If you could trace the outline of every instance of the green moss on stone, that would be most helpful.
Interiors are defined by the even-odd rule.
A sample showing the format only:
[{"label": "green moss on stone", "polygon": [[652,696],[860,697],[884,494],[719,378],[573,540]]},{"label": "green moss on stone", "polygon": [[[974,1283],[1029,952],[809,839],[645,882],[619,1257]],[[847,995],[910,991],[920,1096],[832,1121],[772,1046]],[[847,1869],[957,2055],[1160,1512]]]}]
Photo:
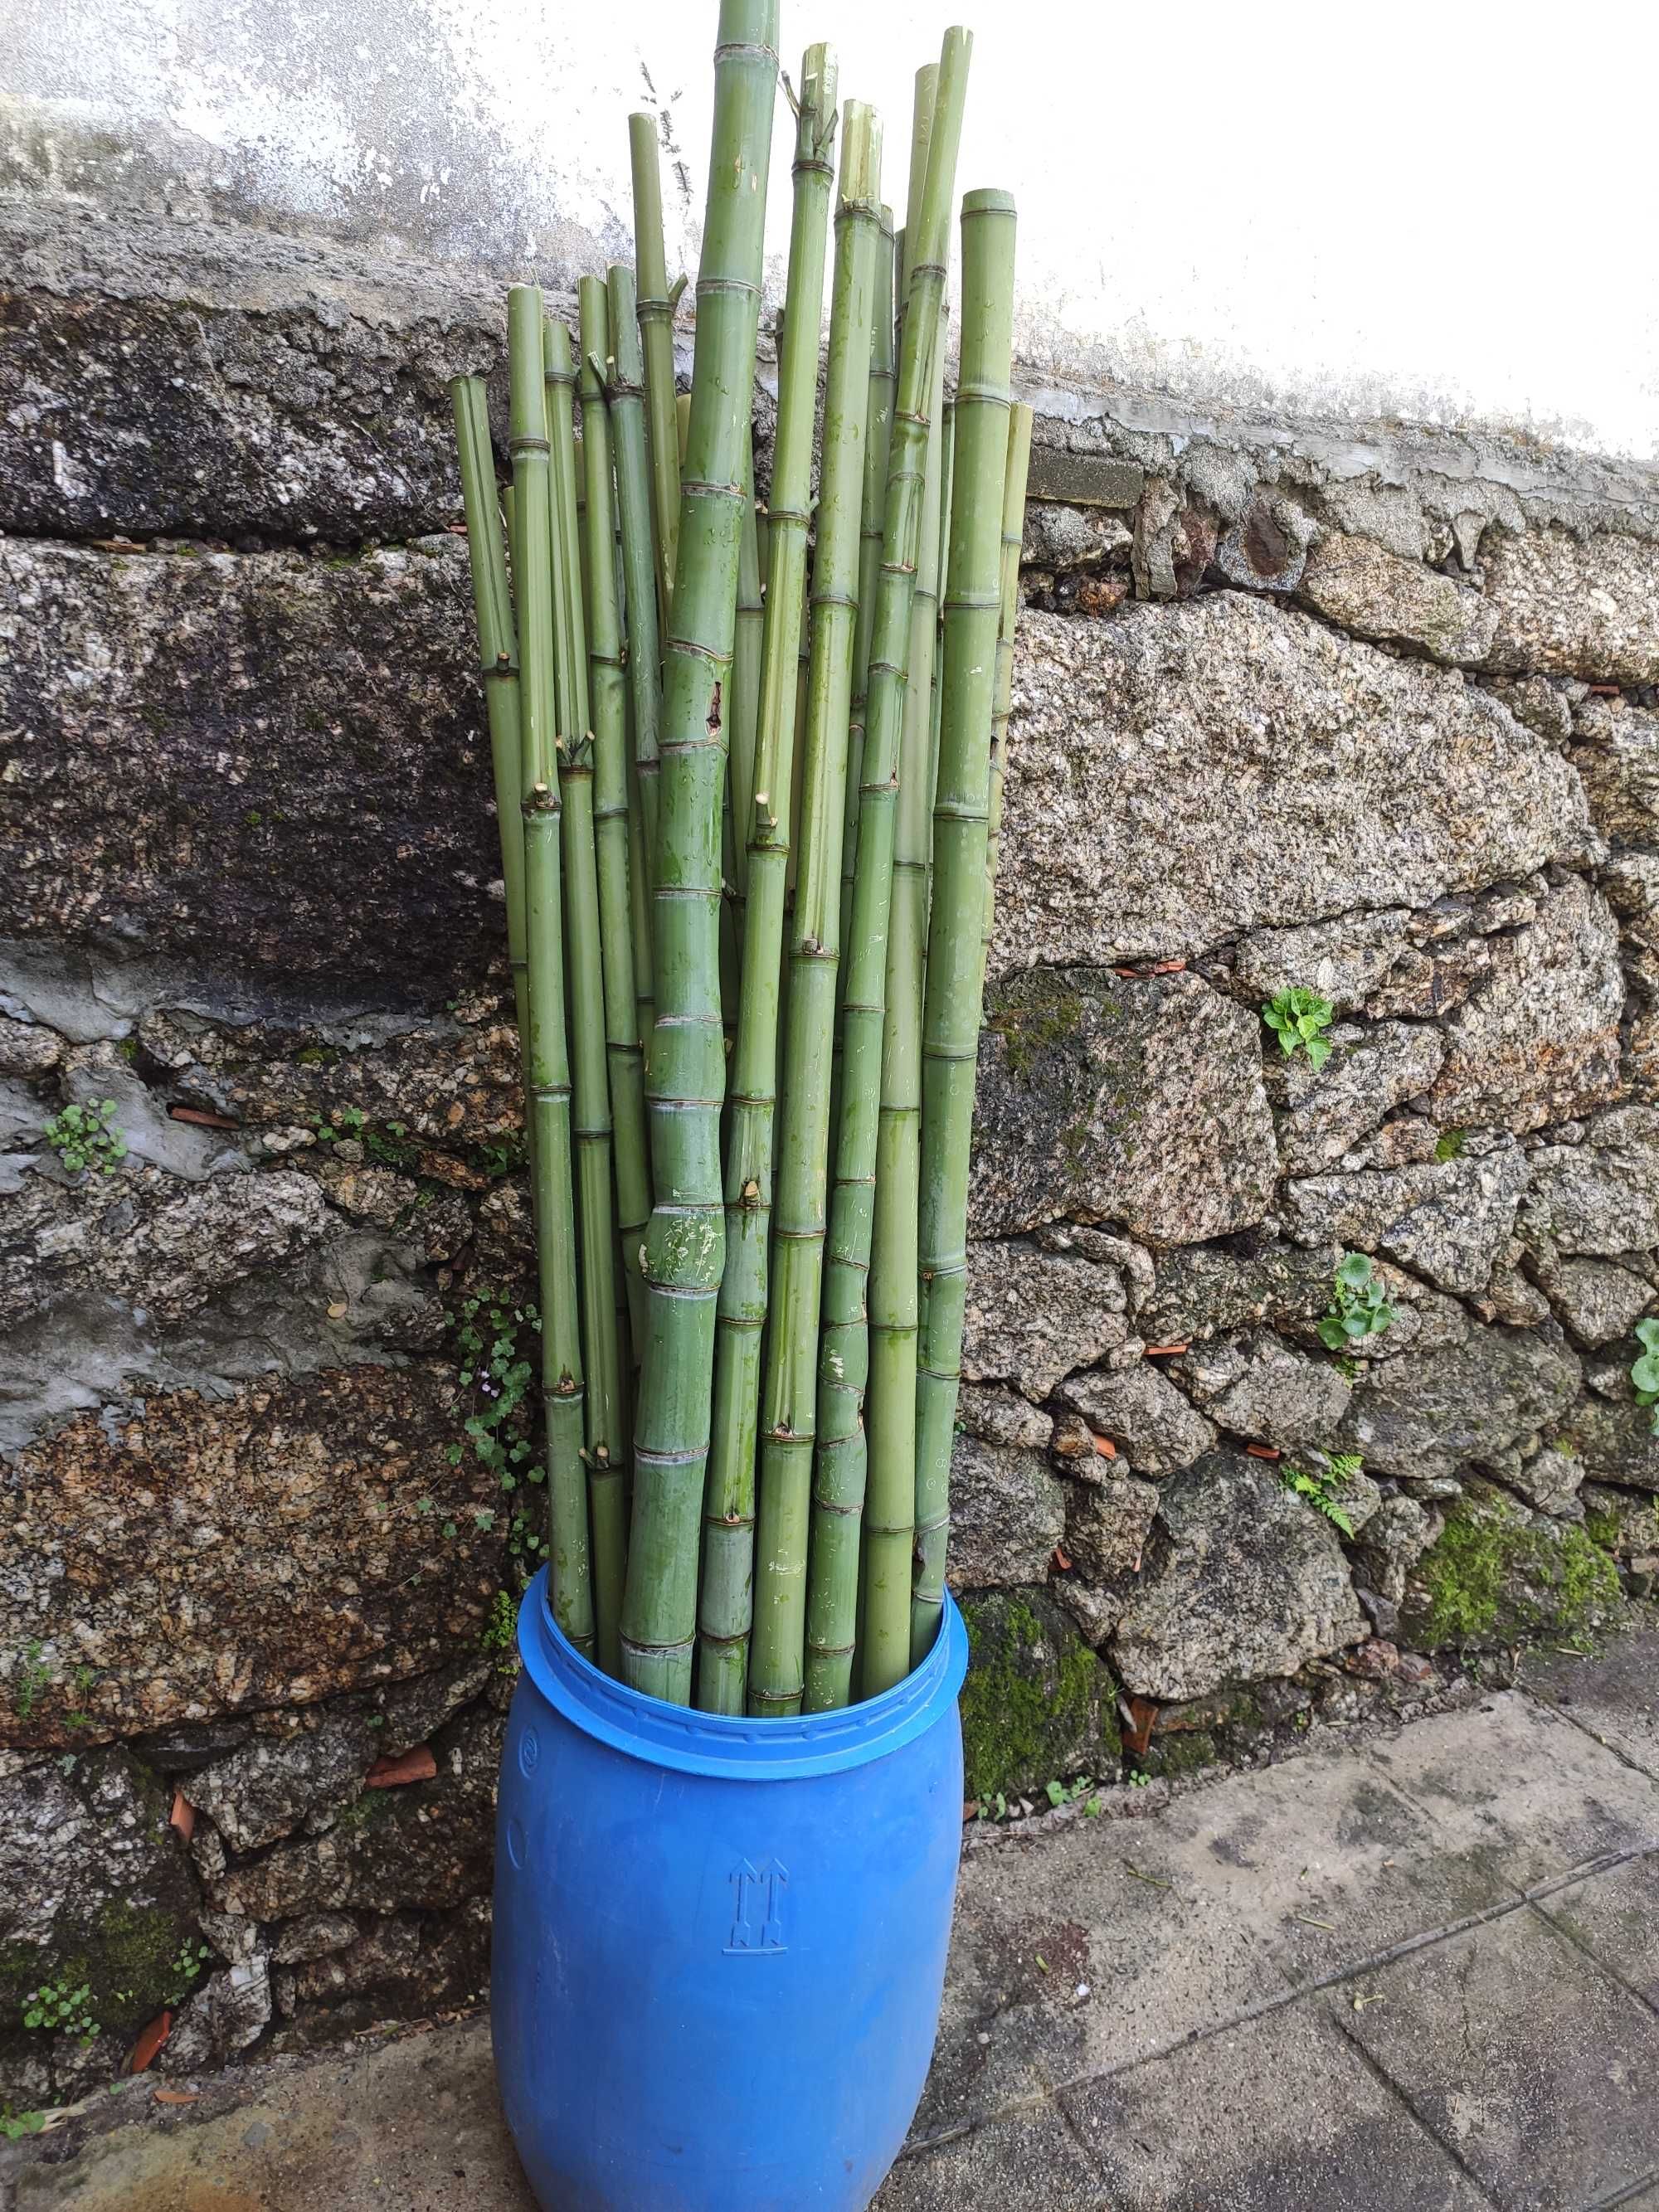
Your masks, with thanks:
[{"label": "green moss on stone", "polygon": [[1098,1774],[1115,1766],[1121,1751],[1109,1678],[1071,1621],[1045,1593],[1035,1590],[1016,1595],[998,1593],[964,1606],[971,1658],[961,1698],[966,1790],[975,1798],[1039,1790],[1048,1781],[1083,1771]]},{"label": "green moss on stone", "polygon": [[993,1012],[988,1025],[1004,1037],[1006,1066],[1016,1079],[1024,1079],[1030,1072],[1039,1054],[1076,1031],[1084,1018],[1084,1002],[1079,995],[1068,992],[1037,1003],[1020,1003],[1007,999]]},{"label": "green moss on stone", "polygon": [[1587,1529],[1537,1516],[1492,1486],[1474,1482],[1449,1511],[1444,1533],[1419,1564],[1401,1631],[1422,1648],[1494,1648],[1540,1635],[1601,1626],[1617,1612],[1623,1600],[1616,1568]]},{"label": "green moss on stone", "polygon": [[1213,1736],[1205,1730],[1182,1730],[1156,1735],[1139,1764],[1143,1771],[1158,1777],[1173,1778],[1197,1771],[1217,1762],[1219,1753]]}]

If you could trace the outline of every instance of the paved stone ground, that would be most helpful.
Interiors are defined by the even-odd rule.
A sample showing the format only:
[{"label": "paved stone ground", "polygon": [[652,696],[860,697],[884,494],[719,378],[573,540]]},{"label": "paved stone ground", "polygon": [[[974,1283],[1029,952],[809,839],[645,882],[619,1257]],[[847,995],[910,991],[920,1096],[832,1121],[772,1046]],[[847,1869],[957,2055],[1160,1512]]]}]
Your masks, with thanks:
[{"label": "paved stone ground", "polygon": [[[1592,1659],[1561,1653],[1529,1662],[1521,1687],[1392,1734],[1328,1744],[1279,1767],[1230,1777],[1137,1818],[1057,1816],[1037,1833],[977,1840],[966,1856],[941,2042],[913,2140],[874,2212],[1589,2212],[1605,2206],[1659,2212],[1659,1632],[1644,1632]],[[194,2105],[166,2104],[143,2077],[58,2130],[0,2154],[0,2202],[20,2212],[534,2212],[495,2107],[485,2021],[474,2020],[201,2082]]]}]

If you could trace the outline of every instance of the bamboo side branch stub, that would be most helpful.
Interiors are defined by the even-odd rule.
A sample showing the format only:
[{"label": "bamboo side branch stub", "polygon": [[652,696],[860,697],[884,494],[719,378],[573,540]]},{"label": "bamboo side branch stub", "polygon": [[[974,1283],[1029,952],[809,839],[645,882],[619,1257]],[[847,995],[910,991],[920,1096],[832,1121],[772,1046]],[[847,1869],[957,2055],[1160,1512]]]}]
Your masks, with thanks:
[{"label": "bamboo side branch stub", "polygon": [[559,796],[555,764],[556,716],[552,503],[541,293],[535,286],[514,286],[508,297],[511,451],[514,483],[514,547],[520,653],[520,751],[526,868],[526,921],[529,1039],[525,1081],[534,1178],[549,1507],[550,1596],[555,1619],[577,1649],[592,1656],[594,1642],[584,1452],[584,1389],[575,1261],[576,1231],[571,1157],[571,1087],[566,1042]]},{"label": "bamboo side branch stub", "polygon": [[[738,1019],[729,1090],[730,1121],[726,1167],[726,1258],[718,1308],[712,1439],[705,1500],[696,1700],[705,1710],[740,1715],[746,1702],[763,1332],[767,1319],[781,957],[812,452],[836,100],[836,69],[828,49],[820,44],[806,52],[798,104],[794,195],[768,546],[769,569],[749,804],[738,821],[747,848],[747,893]],[[867,126],[852,117],[855,164]]]},{"label": "bamboo side branch stub", "polygon": [[996,644],[1001,610],[1002,521],[1009,428],[1012,282],[1016,223],[1013,200],[1002,191],[974,191],[963,200],[962,347],[955,419],[956,447],[944,637],[943,692],[924,1022],[919,1292],[922,1319],[919,1347],[912,1651],[921,1655],[931,1646],[942,1608],[951,1464],[958,1395],[966,1285],[966,1228],[969,1157],[981,1002],[981,963]]},{"label": "bamboo side branch stub", "polygon": [[733,643],[744,443],[753,374],[776,68],[777,0],[721,0],[706,220],[697,293],[696,352],[670,626],[665,640],[653,945],[657,1011],[648,1094],[654,1200],[646,1261],[647,1314],[635,1424],[634,1503],[623,1627],[624,1677],[633,1687],[682,1704],[690,1702],[696,1613],[698,1544],[709,1437],[715,1310],[726,1247],[720,1126],[725,1078],[719,970],[724,705]]}]

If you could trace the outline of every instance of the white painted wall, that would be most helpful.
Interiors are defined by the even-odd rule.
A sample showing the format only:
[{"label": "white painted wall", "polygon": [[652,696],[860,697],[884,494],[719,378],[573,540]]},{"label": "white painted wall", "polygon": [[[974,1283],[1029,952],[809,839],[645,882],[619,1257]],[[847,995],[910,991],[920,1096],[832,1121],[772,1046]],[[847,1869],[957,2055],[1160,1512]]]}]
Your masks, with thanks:
[{"label": "white painted wall", "polygon": [[[1515,428],[1606,452],[1659,457],[1659,258],[1650,102],[1659,47],[1654,9],[1612,0],[1544,8],[1534,0],[1279,0],[1270,9],[1219,0],[1129,10],[1088,0],[981,0],[961,183],[1011,187],[1023,209],[1020,354],[1034,374],[1151,387],[1200,411],[1207,404]],[[657,106],[692,191],[669,194],[672,255],[693,264],[711,87],[712,0],[0,0],[0,46],[9,89],[83,151],[58,166],[81,189],[137,188],[124,144],[158,155],[156,191],[208,185],[277,220],[402,242],[422,252],[565,276],[627,246],[627,110]],[[945,0],[838,0],[821,9],[785,7],[785,64],[815,34],[836,36],[843,92],[872,99],[887,118],[890,196],[902,198],[913,68],[937,52]],[[781,270],[787,214],[787,115],[780,108],[771,242]]]}]

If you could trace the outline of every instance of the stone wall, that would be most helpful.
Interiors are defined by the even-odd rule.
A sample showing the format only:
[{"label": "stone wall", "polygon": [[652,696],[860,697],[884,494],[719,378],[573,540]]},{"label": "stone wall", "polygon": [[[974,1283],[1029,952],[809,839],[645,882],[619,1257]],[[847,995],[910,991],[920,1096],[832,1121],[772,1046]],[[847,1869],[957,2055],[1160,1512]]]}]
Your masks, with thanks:
[{"label": "stone wall", "polygon": [[[474,1355],[518,1358],[529,1246],[483,737],[445,381],[499,361],[493,286],[290,234],[86,220],[47,204],[0,216],[9,292],[0,358],[0,2102],[59,2101],[115,2071],[165,2017],[164,2070],[465,2002],[484,1980],[493,1765],[508,1675],[504,1621],[535,1525],[486,1447],[518,1434]],[[1596,1631],[1659,1566],[1659,1448],[1628,1376],[1659,1273],[1659,494],[1641,471],[1533,445],[1378,424],[1194,419],[1122,390],[1048,397],[1033,471],[1000,909],[981,1054],[970,1310],[951,1557],[977,1644],[965,1709],[976,1794],[1267,1753],[1303,1726],[1431,1694],[1466,1655]],[[1340,1358],[1319,1337],[1343,1254],[1368,1254],[1397,1318]],[[44,1132],[64,1104],[109,1098],[127,1152],[111,1174],[65,1172]],[[1284,1060],[1260,1010],[1294,984],[1334,1003],[1329,1060]],[[92,2040],[21,2027],[28,1990],[86,1985]],[[1287,1477],[1358,1453],[1328,1518]]]}]

